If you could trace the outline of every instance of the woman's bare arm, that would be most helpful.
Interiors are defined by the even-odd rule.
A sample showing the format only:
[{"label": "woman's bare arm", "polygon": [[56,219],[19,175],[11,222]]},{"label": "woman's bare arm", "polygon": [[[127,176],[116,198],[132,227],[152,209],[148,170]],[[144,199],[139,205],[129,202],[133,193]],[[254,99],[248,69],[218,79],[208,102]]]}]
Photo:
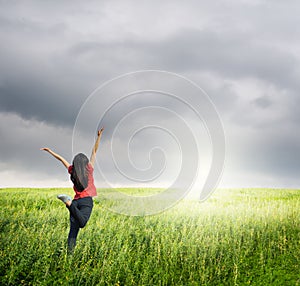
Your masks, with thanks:
[{"label": "woman's bare arm", "polygon": [[103,126],[99,131],[98,129],[97,137],[96,141],[93,147],[92,152],[90,159],[90,164],[94,167],[96,157],[96,153],[98,149],[99,145],[103,130],[104,130]]},{"label": "woman's bare arm", "polygon": [[41,150],[45,151],[49,153],[54,157],[63,163],[63,165],[67,168],[69,168],[70,165],[63,157],[56,153],[51,150],[52,149],[46,148],[42,148],[39,150]]}]

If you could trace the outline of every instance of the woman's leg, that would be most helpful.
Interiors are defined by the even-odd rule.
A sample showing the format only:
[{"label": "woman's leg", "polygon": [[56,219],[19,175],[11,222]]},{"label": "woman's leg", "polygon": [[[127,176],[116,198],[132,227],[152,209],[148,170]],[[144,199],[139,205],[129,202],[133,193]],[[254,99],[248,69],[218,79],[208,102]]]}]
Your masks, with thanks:
[{"label": "woman's leg", "polygon": [[67,206],[72,216],[74,217],[78,224],[80,228],[83,228],[86,224],[90,217],[93,207],[93,200],[91,197],[88,197],[80,199],[76,200],[73,200],[70,206]]},{"label": "woman's leg", "polygon": [[79,224],[72,214],[70,212],[70,231],[68,237],[68,252],[71,253],[72,253],[76,245],[76,240],[79,230],[80,229]]},{"label": "woman's leg", "polygon": [[91,197],[87,197],[82,199],[74,200],[72,201],[71,205],[66,205],[70,212],[70,231],[68,237],[68,250],[71,254],[73,252],[76,245],[76,241],[79,230],[79,229],[84,227],[89,219],[92,211],[93,205],[93,201]]}]

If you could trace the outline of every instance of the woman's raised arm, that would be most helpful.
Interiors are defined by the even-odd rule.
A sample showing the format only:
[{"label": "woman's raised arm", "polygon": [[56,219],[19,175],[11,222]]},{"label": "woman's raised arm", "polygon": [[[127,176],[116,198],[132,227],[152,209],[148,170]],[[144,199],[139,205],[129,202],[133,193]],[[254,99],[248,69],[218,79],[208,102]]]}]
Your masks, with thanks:
[{"label": "woman's raised arm", "polygon": [[104,128],[102,127],[99,131],[98,129],[97,137],[96,141],[93,147],[92,152],[90,159],[90,163],[94,168],[94,165],[96,157],[96,152],[97,152],[100,141]]},{"label": "woman's raised arm", "polygon": [[49,153],[54,157],[63,163],[63,165],[67,168],[69,168],[70,165],[63,157],[56,153],[51,150],[52,149],[46,148],[42,148],[39,150],[45,151]]}]

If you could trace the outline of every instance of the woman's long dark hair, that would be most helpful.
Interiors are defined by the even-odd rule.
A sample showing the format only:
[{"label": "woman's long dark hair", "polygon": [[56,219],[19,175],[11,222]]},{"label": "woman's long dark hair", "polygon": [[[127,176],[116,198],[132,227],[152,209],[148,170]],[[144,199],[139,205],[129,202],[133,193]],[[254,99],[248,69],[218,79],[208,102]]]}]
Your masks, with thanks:
[{"label": "woman's long dark hair", "polygon": [[79,153],[74,157],[72,165],[73,165],[71,176],[71,180],[73,183],[76,189],[81,192],[82,191],[88,186],[88,182],[87,165],[89,163],[89,159],[83,153]]}]

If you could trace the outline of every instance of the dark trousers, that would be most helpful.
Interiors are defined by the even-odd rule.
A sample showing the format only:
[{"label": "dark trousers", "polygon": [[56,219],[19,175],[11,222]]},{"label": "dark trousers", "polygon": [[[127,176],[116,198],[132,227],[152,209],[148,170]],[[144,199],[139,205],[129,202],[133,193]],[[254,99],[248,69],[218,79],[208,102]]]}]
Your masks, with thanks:
[{"label": "dark trousers", "polygon": [[68,237],[68,247],[69,251],[73,251],[76,245],[76,239],[80,228],[82,228],[85,226],[89,219],[92,211],[93,205],[93,201],[92,197],[84,197],[86,198],[76,199],[78,200],[73,200],[72,203],[69,207],[67,206],[70,212],[70,231]]}]

